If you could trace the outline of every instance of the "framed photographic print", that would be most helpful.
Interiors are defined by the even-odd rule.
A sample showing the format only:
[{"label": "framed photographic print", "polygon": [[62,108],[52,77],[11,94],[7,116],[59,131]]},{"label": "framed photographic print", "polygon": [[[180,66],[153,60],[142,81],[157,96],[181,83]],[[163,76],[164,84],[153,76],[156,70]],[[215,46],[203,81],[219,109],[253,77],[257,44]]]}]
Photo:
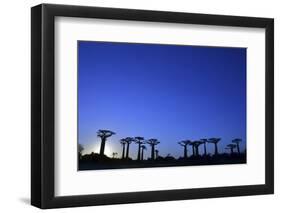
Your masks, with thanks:
[{"label": "framed photographic print", "polygon": [[137,10],[43,4],[32,8],[31,32],[32,46],[32,109],[31,204],[41,208],[52,208],[97,205],[160,201],[266,194],[271,194],[274,190],[274,157],[273,153],[274,117],[274,20],[269,18],[261,18]]}]

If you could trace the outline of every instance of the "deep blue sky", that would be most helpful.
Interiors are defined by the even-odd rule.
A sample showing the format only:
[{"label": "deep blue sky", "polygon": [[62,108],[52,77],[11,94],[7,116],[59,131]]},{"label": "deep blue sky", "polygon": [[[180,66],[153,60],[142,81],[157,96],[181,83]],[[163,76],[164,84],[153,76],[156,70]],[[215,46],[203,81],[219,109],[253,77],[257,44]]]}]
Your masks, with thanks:
[{"label": "deep blue sky", "polygon": [[[224,148],[234,138],[243,138],[242,151],[245,147],[246,133],[246,48],[205,47],[195,46],[144,44],[78,41],[78,102],[79,142],[86,148],[84,153],[99,152],[100,141],[96,135],[97,129],[108,129],[117,133],[107,141],[105,152],[108,155],[115,151],[121,157],[121,147],[118,139],[129,136],[142,136],[146,138],[157,138],[161,143],[157,146],[160,155],[165,156],[169,153],[177,157],[182,155],[183,149],[176,143],[184,139],[194,140],[203,138],[218,137],[223,138],[219,145],[219,152],[225,152]],[[136,158],[137,145],[131,144],[131,157]],[[213,147],[210,143],[207,150],[213,153]],[[147,157],[151,147],[147,147]]]}]

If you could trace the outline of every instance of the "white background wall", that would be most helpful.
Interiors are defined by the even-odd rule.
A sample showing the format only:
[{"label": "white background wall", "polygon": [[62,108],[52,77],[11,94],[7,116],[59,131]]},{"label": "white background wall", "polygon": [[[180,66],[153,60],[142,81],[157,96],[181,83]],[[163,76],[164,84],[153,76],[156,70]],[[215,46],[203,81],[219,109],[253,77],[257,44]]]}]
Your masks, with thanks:
[{"label": "white background wall", "polygon": [[[35,0],[23,1],[10,0],[1,2],[0,20],[1,24],[0,43],[0,95],[1,99],[0,110],[0,132],[1,140],[0,163],[1,167],[0,180],[0,212],[39,212],[40,210],[29,205],[30,189],[30,7],[43,2]],[[281,32],[281,8],[278,0],[255,1],[237,0],[233,1],[219,0],[198,0],[194,1],[182,0],[121,0],[117,1],[111,0],[104,1],[100,0],[55,0],[51,1],[45,0],[44,3],[75,4],[94,6],[119,7],[140,9],[163,10],[202,13],[234,15],[269,17],[275,18],[275,116],[275,180],[275,195],[241,197],[231,198],[207,199],[196,200],[119,205],[49,210],[53,212],[91,212],[95,211],[104,212],[196,212],[234,212],[241,211],[245,212],[266,211],[277,212],[281,205],[281,160],[281,147],[279,143],[281,138],[281,131],[278,131],[281,126],[281,98],[280,94],[281,88],[280,61],[279,61],[281,50],[280,42]],[[14,159],[8,159],[11,154]]]}]

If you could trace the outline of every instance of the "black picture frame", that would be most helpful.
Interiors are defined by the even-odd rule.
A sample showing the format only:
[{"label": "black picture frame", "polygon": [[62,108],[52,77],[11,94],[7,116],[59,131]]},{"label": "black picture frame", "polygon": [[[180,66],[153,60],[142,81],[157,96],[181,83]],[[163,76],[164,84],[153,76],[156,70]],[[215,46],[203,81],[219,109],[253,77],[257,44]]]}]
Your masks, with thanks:
[{"label": "black picture frame", "polygon": [[[147,202],[175,200],[237,196],[268,194],[274,193],[274,20],[270,18],[244,17],[201,14],[155,11],[123,9],[119,9],[96,7],[57,5],[49,4],[42,4],[31,8],[31,113],[31,204],[42,209],[52,208],[84,206],[114,204]],[[185,189],[122,193],[64,196],[56,197],[54,194],[55,184],[54,157],[55,110],[54,106],[55,102],[54,67],[54,18],[59,16],[68,17],[99,18],[107,19],[172,23],[229,26],[260,28],[264,28],[266,33],[265,64],[266,99],[265,148],[265,184],[255,185],[215,187],[211,188]]]}]

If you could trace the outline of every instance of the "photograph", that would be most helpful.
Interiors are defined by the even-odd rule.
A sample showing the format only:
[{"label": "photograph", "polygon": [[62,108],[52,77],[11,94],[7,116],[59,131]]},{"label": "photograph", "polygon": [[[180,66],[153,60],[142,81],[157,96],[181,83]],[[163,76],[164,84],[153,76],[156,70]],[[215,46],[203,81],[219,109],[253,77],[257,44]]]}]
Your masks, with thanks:
[{"label": "photograph", "polygon": [[[240,1],[244,8],[252,8],[245,13],[227,10],[223,15],[220,7],[230,8],[228,4],[201,4],[203,10],[193,9],[191,4],[182,5],[181,10],[165,5],[143,7],[104,5],[70,5],[45,3],[32,6],[30,15],[31,19],[31,30],[20,45],[25,45],[26,37],[30,36],[31,46],[31,67],[28,77],[31,89],[31,98],[23,98],[31,101],[30,147],[31,159],[27,177],[31,179],[30,200],[31,205],[43,209],[125,204],[132,207],[134,203],[154,202],[157,206],[164,201],[172,201],[206,199],[246,196],[237,201],[249,211],[256,209],[268,209],[268,202],[257,202],[257,196],[250,198],[251,195],[266,195],[271,201],[274,195],[274,86],[274,14],[280,16],[279,10],[262,14],[250,4]],[[225,199],[220,208],[212,201],[217,212],[225,212],[234,201]],[[9,100],[16,102],[9,106],[18,106],[20,88],[15,90],[17,95],[9,95]],[[188,208],[197,212],[199,203],[188,202]],[[211,205],[202,205],[202,212],[207,212]],[[5,72],[13,74],[13,80],[23,81],[13,72]],[[178,203],[173,207],[163,209],[169,212],[178,207]],[[6,88],[16,85],[12,80]],[[14,122],[8,115],[10,122],[15,130]],[[14,27],[15,34],[18,38],[18,28]],[[16,23],[24,19],[15,18]],[[20,51],[27,48],[16,48]],[[19,175],[23,172],[15,170]]]},{"label": "photograph", "polygon": [[91,170],[183,166],[243,164],[247,163],[246,117],[246,105],[247,47],[200,46],[176,44],[135,43],[100,41],[90,41],[78,40],[77,44],[78,106],[77,116],[78,120],[77,129],[78,134],[77,153],[78,171]]}]

